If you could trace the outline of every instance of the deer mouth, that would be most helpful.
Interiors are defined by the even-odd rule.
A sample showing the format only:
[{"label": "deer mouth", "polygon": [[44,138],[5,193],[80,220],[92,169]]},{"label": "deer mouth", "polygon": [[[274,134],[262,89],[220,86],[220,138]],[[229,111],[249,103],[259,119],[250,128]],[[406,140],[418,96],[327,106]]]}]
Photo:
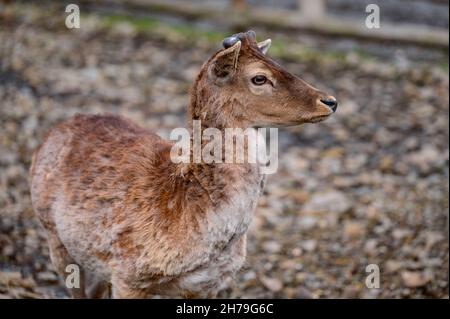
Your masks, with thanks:
[{"label": "deer mouth", "polygon": [[317,123],[325,120],[332,114],[326,114],[328,115],[323,115],[314,117],[309,120],[308,122],[311,123]]}]

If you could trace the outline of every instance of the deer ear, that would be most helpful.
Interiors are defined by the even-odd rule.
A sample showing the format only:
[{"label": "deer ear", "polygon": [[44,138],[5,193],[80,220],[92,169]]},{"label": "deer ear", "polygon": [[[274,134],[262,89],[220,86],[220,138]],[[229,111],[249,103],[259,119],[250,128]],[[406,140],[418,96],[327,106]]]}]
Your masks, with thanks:
[{"label": "deer ear", "polygon": [[271,39],[268,39],[258,43],[258,47],[261,52],[265,55],[269,49],[271,45]]},{"label": "deer ear", "polygon": [[234,45],[228,48],[217,54],[212,63],[209,72],[215,83],[220,84],[226,83],[228,81],[233,77],[236,71],[237,67],[238,59],[241,47],[241,41],[237,41]]}]

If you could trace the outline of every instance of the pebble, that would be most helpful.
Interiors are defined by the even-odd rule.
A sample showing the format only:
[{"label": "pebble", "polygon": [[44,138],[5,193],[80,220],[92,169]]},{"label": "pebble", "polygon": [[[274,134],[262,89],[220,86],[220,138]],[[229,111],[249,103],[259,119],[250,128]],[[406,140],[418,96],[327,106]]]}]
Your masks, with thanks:
[{"label": "pebble", "polygon": [[269,253],[277,253],[281,251],[282,247],[278,242],[274,241],[266,241],[268,242],[264,242],[263,245],[264,250],[268,252]]},{"label": "pebble", "polygon": [[359,238],[365,235],[365,226],[362,222],[352,221],[346,221],[344,225],[344,235],[349,238]]},{"label": "pebble", "polygon": [[272,278],[264,276],[263,275],[260,279],[263,285],[268,289],[273,292],[280,292],[283,288],[283,284],[280,280],[276,278]]},{"label": "pebble", "polygon": [[403,267],[403,263],[401,261],[393,260],[386,260],[384,268],[386,269],[387,273],[394,273],[401,269]]},{"label": "pebble", "polygon": [[326,213],[329,212],[337,214],[341,214],[347,212],[352,206],[352,205],[347,195],[342,192],[334,190],[329,191],[315,193],[311,198],[303,207],[302,211],[306,213],[318,213],[322,212]]},{"label": "pebble", "polygon": [[317,245],[317,241],[312,239],[308,240],[304,240],[301,244],[301,246],[305,251],[310,252],[314,251],[316,249]]},{"label": "pebble", "polygon": [[302,216],[304,217],[299,217],[297,222],[300,229],[303,230],[310,230],[316,227],[318,223],[318,219],[316,217],[310,216]]},{"label": "pebble", "polygon": [[38,279],[36,280],[42,281],[48,283],[54,283],[58,282],[59,278],[55,273],[48,271],[44,272],[39,272],[36,277]]},{"label": "pebble", "polygon": [[407,271],[402,271],[401,273],[401,277],[405,286],[409,288],[415,288],[425,286],[432,278],[431,274],[427,273],[428,272]]}]

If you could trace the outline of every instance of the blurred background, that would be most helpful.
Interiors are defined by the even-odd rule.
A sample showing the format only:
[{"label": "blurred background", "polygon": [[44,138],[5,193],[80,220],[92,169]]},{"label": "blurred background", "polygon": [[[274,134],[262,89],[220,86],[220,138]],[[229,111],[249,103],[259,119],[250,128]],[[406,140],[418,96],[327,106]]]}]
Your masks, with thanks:
[{"label": "blurred background", "polygon": [[[326,122],[280,130],[279,171],[269,178],[249,233],[247,262],[233,284],[220,294],[223,298],[448,298],[449,115],[448,0],[372,0],[288,0],[156,1],[152,0],[30,1],[1,1],[0,5],[0,298],[65,298],[67,294],[50,261],[44,233],[32,211],[29,192],[28,171],[32,154],[50,127],[76,113],[119,113],[166,137],[172,128],[185,126],[189,88],[202,63],[221,47],[221,39],[235,32],[254,29],[259,40],[273,39],[269,55],[299,77],[337,97],[340,103],[337,113]],[[370,2],[380,6],[381,29],[367,29],[365,8]],[[80,29],[67,29],[65,8],[68,3],[78,4],[81,12]],[[381,270],[380,289],[368,289],[365,284],[367,264],[377,264]]]}]

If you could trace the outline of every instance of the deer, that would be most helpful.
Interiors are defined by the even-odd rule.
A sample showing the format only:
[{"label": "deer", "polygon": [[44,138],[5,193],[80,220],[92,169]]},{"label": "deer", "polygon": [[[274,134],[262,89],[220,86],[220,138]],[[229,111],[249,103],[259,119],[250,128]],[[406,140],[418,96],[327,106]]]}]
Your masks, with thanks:
[{"label": "deer", "polygon": [[[67,266],[72,265],[79,267],[80,285],[69,288],[72,298],[150,298],[155,295],[172,296],[187,298],[215,298],[242,266],[246,257],[246,237],[258,200],[262,194],[266,178],[256,163],[175,163],[169,158],[174,141],[166,140],[125,118],[108,114],[78,114],[53,127],[33,155],[30,170],[30,187],[33,208],[46,233],[52,263],[63,279],[68,277]],[[257,42],[255,32],[247,31],[230,36],[223,41],[223,47],[203,64],[191,88],[188,112],[188,124],[201,119],[201,129],[214,128],[286,127],[325,120],[337,110],[337,100],[290,73],[266,55],[272,40]]]}]

